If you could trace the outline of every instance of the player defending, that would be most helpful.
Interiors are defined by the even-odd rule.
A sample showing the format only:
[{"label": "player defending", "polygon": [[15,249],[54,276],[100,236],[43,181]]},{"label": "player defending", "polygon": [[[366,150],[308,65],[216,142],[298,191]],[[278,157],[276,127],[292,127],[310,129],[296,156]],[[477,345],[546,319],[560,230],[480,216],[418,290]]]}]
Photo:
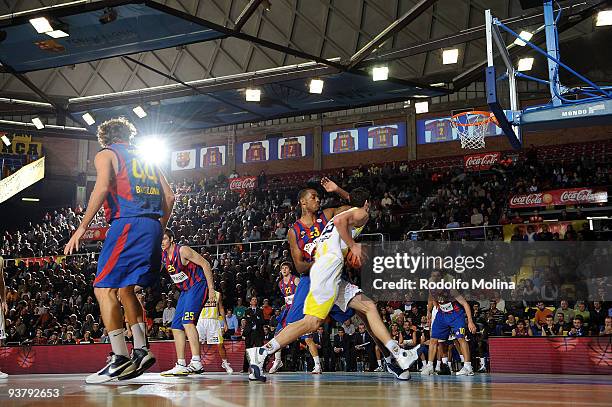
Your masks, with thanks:
[{"label": "player defending", "polygon": [[233,370],[228,361],[226,351],[224,346],[223,329],[227,330],[227,324],[225,321],[225,311],[223,306],[221,293],[217,291],[209,291],[209,296],[200,314],[197,324],[197,329],[201,343],[205,342],[210,345],[218,345],[218,351],[222,361],[222,366],[228,374],[232,374]]},{"label": "player defending", "polygon": [[368,325],[375,337],[381,340],[394,357],[402,370],[406,371],[417,358],[415,350],[403,351],[397,342],[392,340],[375,307],[365,307],[365,299],[356,296],[360,291],[357,287],[341,279],[341,273],[346,255],[349,248],[356,257],[362,258],[361,245],[353,241],[368,221],[369,204],[367,200],[370,192],[360,187],[351,193],[350,197],[352,208],[335,216],[330,220],[316,241],[314,265],[311,270],[311,286],[305,302],[304,311],[305,317],[299,321],[289,324],[282,332],[263,347],[247,349],[247,355],[251,364],[250,380],[266,381],[262,371],[266,357],[305,334],[316,330],[329,313],[335,304],[346,310],[349,302],[356,302],[356,309],[364,312]]},{"label": "player defending", "polygon": [[[476,333],[476,327],[472,319],[472,315],[468,302],[455,290],[431,290],[429,296],[427,311],[428,321],[431,321],[431,334],[428,357],[428,362],[421,372],[422,375],[434,375],[434,369],[433,360],[435,360],[438,341],[446,341],[452,333],[459,343],[465,362],[461,370],[456,373],[456,375],[461,375],[473,376],[474,374],[471,363],[469,345],[465,339],[466,317],[469,331],[472,333]],[[431,281],[441,281],[443,277],[442,271],[433,271],[431,275]]]},{"label": "player defending", "polygon": [[[163,251],[162,256],[162,264],[180,291],[180,295],[177,304],[174,318],[171,325],[177,357],[177,362],[174,368],[161,373],[162,376],[183,376],[202,373],[203,369],[200,356],[200,345],[199,336],[195,324],[198,317],[208,296],[209,290],[214,291],[213,276],[210,265],[202,256],[189,247],[176,244],[173,232],[168,228],[164,233],[161,245]],[[188,366],[185,360],[185,352],[186,336],[189,340],[192,358]]]},{"label": "player defending", "polygon": [[[290,312],[300,279],[299,277],[291,274],[292,264],[288,261],[283,261],[280,266],[280,271],[281,277],[278,286],[280,291],[284,298],[285,304],[283,311],[279,319],[275,334],[276,336],[287,324],[287,316]],[[283,366],[280,348],[275,354],[274,363],[270,369],[269,373],[273,374]],[[312,373],[321,373],[320,358],[319,360],[318,351],[315,346],[316,354],[312,357],[315,362],[315,368]],[[312,342],[312,338],[305,338],[310,342]],[[310,344],[308,344],[309,348],[310,350]]]},{"label": "player defending", "polygon": [[[106,220],[111,224],[98,261],[98,266],[94,284],[94,293],[99,303],[102,319],[109,334],[113,356],[105,367],[85,379],[87,383],[102,383],[115,379],[124,380],[138,376],[154,364],[155,358],[146,346],[146,327],[143,317],[142,307],[134,293],[134,286],[147,287],[159,281],[160,251],[162,232],[171,214],[174,203],[174,194],[160,170],[138,157],[131,141],[136,132],[135,128],[125,117],[106,121],[98,127],[98,141],[103,149],[96,154],[94,163],[97,174],[95,185],[81,223],[65,247],[64,252],[67,256],[79,248],[79,241],[100,208],[104,204]],[[123,326],[122,304],[133,334],[134,343],[131,360],[128,355]]]}]

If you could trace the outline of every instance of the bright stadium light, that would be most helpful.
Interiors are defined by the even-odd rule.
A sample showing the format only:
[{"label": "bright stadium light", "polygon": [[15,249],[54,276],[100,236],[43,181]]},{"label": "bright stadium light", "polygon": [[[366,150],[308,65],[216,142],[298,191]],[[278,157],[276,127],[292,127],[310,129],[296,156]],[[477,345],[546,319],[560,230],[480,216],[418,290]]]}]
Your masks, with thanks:
[{"label": "bright stadium light", "polygon": [[418,114],[425,113],[429,112],[429,108],[428,101],[424,101],[422,102],[417,102],[414,104],[416,113]]},{"label": "bright stadium light", "polygon": [[252,88],[247,88],[245,94],[246,101],[251,102],[259,102],[261,98],[261,91],[260,89]]},{"label": "bright stadium light", "polygon": [[36,117],[33,117],[31,121],[35,126],[39,130],[44,128],[45,127],[40,118]]},{"label": "bright stadium light", "polygon": [[163,164],[167,155],[167,147],[165,142],[160,138],[156,136],[150,136],[148,137],[144,137],[139,140],[136,143],[138,155],[143,158],[146,162],[157,165]]},{"label": "bright stadium light", "polygon": [[443,51],[443,56],[442,54],[443,60],[443,64],[445,65],[450,64],[454,64],[458,62],[459,49],[455,48],[453,49],[448,49]]},{"label": "bright stadium light", "polygon": [[11,141],[4,133],[1,137],[2,142],[3,142],[7,147],[11,145]]},{"label": "bright stadium light", "polygon": [[[517,39],[513,43],[519,46],[525,46],[526,44],[525,40],[526,41],[530,41],[533,36],[533,33],[526,31],[520,31],[522,32],[518,35],[522,38],[515,38]],[[524,39],[525,41],[521,40]]]},{"label": "bright stadium light", "polygon": [[324,81],[320,79],[312,79],[310,82],[309,88],[309,92],[315,94],[321,94],[323,89],[324,83]]},{"label": "bright stadium light", "polygon": [[519,60],[517,70],[522,72],[529,71],[531,70],[534,62],[534,58],[530,57],[526,58],[523,58]]},{"label": "bright stadium light", "polygon": [[95,123],[95,119],[94,118],[91,114],[87,112],[88,113],[83,114],[82,117],[85,122],[90,126],[94,124]]},{"label": "bright stadium light", "polygon": [[608,26],[612,25],[612,10],[602,10],[597,14],[596,21],[596,26]]},{"label": "bright stadium light", "polygon": [[373,81],[383,81],[388,79],[389,68],[386,66],[381,66],[379,67],[374,67],[372,71],[372,77]]},{"label": "bright stadium light", "polygon": [[140,118],[143,118],[147,116],[147,114],[145,110],[140,106],[135,106],[137,107],[133,108],[133,112]]}]

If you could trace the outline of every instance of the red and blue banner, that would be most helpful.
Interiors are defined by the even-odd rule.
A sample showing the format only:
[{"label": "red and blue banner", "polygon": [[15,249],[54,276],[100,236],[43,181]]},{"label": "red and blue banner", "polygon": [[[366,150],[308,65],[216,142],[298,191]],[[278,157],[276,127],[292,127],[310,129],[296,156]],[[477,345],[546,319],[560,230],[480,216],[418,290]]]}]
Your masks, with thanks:
[{"label": "red and blue banner", "polygon": [[[451,124],[451,116],[443,117],[417,120],[416,126],[417,128],[417,144],[426,144],[459,140],[459,136],[456,129],[453,128]],[[484,137],[499,136],[503,134],[502,129],[493,123],[489,123]]]},{"label": "red and blue banner", "polygon": [[239,143],[237,144],[236,155],[237,164],[248,164],[278,160],[283,160],[304,158],[312,156],[313,146],[312,135],[298,135],[300,136],[282,137],[269,137],[263,140],[259,140]]}]

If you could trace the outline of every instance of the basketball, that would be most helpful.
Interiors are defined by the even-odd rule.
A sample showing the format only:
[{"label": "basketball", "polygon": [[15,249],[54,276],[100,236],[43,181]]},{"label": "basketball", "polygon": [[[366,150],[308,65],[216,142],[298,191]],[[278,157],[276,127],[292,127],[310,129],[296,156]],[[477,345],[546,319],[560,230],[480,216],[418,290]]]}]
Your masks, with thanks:
[{"label": "basketball", "polygon": [[349,250],[346,257],[346,261],[349,266],[353,268],[357,269],[361,268],[362,264],[362,262],[361,258],[355,255]]}]

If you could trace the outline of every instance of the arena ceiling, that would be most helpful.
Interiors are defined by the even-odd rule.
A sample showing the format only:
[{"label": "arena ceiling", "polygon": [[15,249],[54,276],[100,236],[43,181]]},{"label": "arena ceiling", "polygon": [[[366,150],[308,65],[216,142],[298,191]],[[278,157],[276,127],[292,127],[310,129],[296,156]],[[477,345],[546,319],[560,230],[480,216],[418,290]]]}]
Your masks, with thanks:
[{"label": "arena ceiling", "polygon": [[[281,73],[286,80],[305,80],[311,77],[341,77],[336,88],[355,82],[372,96],[382,90],[364,79],[374,65],[386,63],[396,90],[381,97],[365,98],[357,93],[343,102],[326,104],[318,100],[297,103],[269,114],[274,117],[356,106],[356,100],[369,104],[440,95],[482,79],[485,54],[484,33],[484,10],[489,8],[514,29],[536,30],[542,23],[541,8],[523,9],[519,0],[222,0],[97,1],[81,2],[41,0],[0,0],[0,28],[8,33],[0,59],[3,64],[0,70],[0,119],[27,122],[34,114],[43,117],[49,123],[85,126],[79,115],[94,110],[101,116],[117,113],[117,107],[143,104],[147,109],[162,111],[160,106],[172,105],[171,115],[181,111],[174,102],[184,99],[190,104],[219,102],[223,92],[242,91],[248,86],[274,87]],[[68,8],[80,14],[81,21],[96,25],[98,16],[111,4],[122,18],[130,13],[128,7],[149,7],[161,13],[159,27],[169,24],[180,25],[174,18],[184,19],[183,32],[162,33],[156,38],[157,28],[143,25],[136,14],[130,23],[139,36],[126,35],[121,46],[64,54],[45,56],[29,55],[19,43],[11,42],[12,31],[29,16],[20,13],[43,7],[56,6],[43,12],[59,13]],[[569,0],[558,2],[563,11],[559,25],[561,43],[576,44],[602,34],[594,26],[592,15],[611,2],[600,0]],[[199,128],[240,121],[259,120],[270,112],[240,115],[247,108],[232,96],[215,112],[236,110],[236,118],[195,121],[186,128]],[[458,63],[448,65],[442,64],[442,49],[459,48]],[[36,106],[19,103],[8,99],[25,99],[44,103]],[[609,56],[595,54],[591,60],[605,59],[610,70]],[[609,44],[611,30],[607,30],[602,43]],[[199,110],[190,110],[190,118],[201,114]],[[68,22],[71,17],[60,14],[62,21]],[[445,87],[428,87],[442,81]],[[126,30],[119,26],[115,31],[119,35]],[[88,10],[98,10],[97,14],[85,15]],[[542,45],[543,35],[533,38]],[[524,52],[524,48],[516,47],[515,51]]]}]

